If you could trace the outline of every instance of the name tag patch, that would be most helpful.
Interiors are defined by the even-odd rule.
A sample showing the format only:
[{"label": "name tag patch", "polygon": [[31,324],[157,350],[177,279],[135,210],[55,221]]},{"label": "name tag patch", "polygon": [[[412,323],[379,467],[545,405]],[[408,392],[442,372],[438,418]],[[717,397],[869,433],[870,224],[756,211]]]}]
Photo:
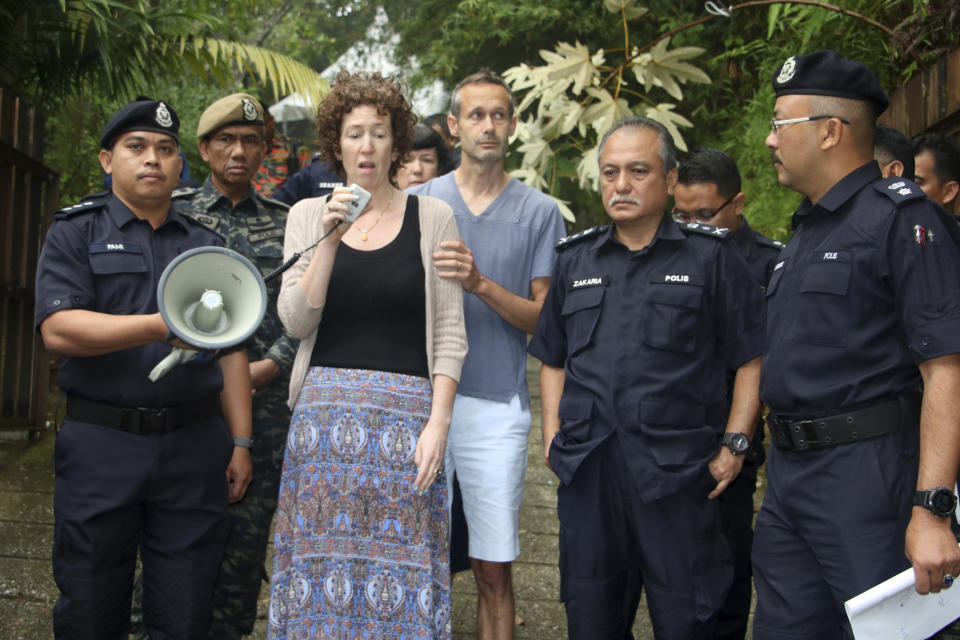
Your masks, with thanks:
[{"label": "name tag patch", "polygon": [[88,248],[89,253],[93,254],[98,253],[131,253],[142,254],[142,248],[138,243],[120,242],[103,242],[101,243],[89,243]]},{"label": "name tag patch", "polygon": [[605,276],[590,276],[592,277],[575,278],[570,281],[569,286],[569,290],[574,290],[599,286],[605,286],[608,282],[608,278]]}]

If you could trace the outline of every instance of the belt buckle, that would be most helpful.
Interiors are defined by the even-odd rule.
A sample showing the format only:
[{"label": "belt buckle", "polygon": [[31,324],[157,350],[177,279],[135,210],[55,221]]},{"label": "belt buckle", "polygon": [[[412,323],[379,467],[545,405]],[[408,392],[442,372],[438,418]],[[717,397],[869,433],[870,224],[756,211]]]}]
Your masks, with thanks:
[{"label": "belt buckle", "polygon": [[802,420],[792,421],[788,423],[788,432],[795,451],[803,451],[812,448],[816,448],[821,442],[810,434],[815,434],[812,428],[816,420]]},{"label": "belt buckle", "polygon": [[172,412],[169,412],[167,407],[157,408],[141,407],[137,409],[141,417],[141,435],[151,436],[156,434],[161,435],[167,432],[170,427],[170,421],[173,416]]}]

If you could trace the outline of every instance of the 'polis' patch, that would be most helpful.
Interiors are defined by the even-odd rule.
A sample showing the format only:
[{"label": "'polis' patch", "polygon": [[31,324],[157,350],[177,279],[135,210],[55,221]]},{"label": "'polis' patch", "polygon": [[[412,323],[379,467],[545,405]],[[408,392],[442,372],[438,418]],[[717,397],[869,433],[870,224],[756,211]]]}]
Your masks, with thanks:
[{"label": "'polis' patch", "polygon": [[671,284],[690,285],[703,286],[703,279],[700,275],[678,272],[670,272],[672,273],[655,274],[651,277],[650,282],[656,284]]},{"label": "'polis' patch", "polygon": [[568,288],[571,290],[576,290],[590,287],[605,286],[608,284],[609,280],[606,276],[591,276],[593,277],[575,278],[570,281]]}]

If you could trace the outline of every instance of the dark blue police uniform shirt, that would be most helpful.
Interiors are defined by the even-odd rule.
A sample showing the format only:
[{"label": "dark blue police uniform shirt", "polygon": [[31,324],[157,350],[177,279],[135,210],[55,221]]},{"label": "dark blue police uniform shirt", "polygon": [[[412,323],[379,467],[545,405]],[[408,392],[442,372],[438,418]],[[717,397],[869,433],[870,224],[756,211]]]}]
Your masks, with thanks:
[{"label": "dark blue police uniform shirt", "polygon": [[928,199],[914,182],[900,178],[882,179],[876,163],[872,161],[847,175],[814,204],[805,199],[794,215],[795,234],[782,252],[766,292],[768,337],[760,389],[762,399],[774,414],[790,417],[821,417],[921,388],[918,362],[960,351],[960,233],[954,220]]},{"label": "dark blue police uniform shirt", "polygon": [[[158,313],[157,286],[165,266],[180,253],[195,247],[224,244],[221,237],[171,209],[166,220],[155,231],[148,222],[137,218],[121,200],[110,193],[103,201],[103,206],[76,207],[71,211],[56,214],[42,249],[36,279],[35,327],[39,327],[50,314],[66,309],[81,309],[116,315],[133,315]],[[147,379],[151,370],[172,348],[161,341],[95,357],[63,357],[59,369],[58,384],[65,392],[96,401],[124,407],[162,407],[193,401],[218,393],[222,388],[222,375],[217,360],[208,357],[177,367],[156,382]]]},{"label": "dark blue police uniform shirt", "polygon": [[692,483],[705,472],[707,462],[716,452],[727,418],[727,372],[761,355],[764,329],[760,287],[741,285],[752,280],[749,268],[730,243],[721,238],[730,232],[709,225],[679,224],[665,214],[652,243],[635,253],[614,239],[612,226],[561,250],[529,352],[547,365],[565,369],[565,382],[558,412],[563,424],[550,452],[551,465],[564,483],[569,483],[580,462],[612,433],[617,432],[643,501],[656,500]]},{"label": "dark blue police uniform shirt", "polygon": [[771,276],[780,252],[785,247],[783,243],[766,237],[752,229],[745,218],[742,218],[741,224],[732,236],[735,246],[750,268],[756,281],[765,288]]},{"label": "dark blue police uniform shirt", "polygon": [[289,178],[278,190],[273,193],[272,198],[290,205],[307,198],[321,197],[331,193],[334,188],[344,184],[343,180],[333,173],[322,161],[315,159],[308,166],[303,168]]}]

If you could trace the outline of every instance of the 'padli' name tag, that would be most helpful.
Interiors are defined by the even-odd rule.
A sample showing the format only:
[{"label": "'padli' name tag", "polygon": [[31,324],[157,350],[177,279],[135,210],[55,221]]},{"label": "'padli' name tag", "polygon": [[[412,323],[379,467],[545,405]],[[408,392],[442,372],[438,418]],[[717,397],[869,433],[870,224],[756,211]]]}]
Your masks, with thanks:
[{"label": "'padli' name tag", "polygon": [[594,277],[576,278],[571,280],[569,284],[569,289],[574,290],[586,288],[590,287],[603,286],[607,285],[609,280],[606,276],[592,276]]}]

